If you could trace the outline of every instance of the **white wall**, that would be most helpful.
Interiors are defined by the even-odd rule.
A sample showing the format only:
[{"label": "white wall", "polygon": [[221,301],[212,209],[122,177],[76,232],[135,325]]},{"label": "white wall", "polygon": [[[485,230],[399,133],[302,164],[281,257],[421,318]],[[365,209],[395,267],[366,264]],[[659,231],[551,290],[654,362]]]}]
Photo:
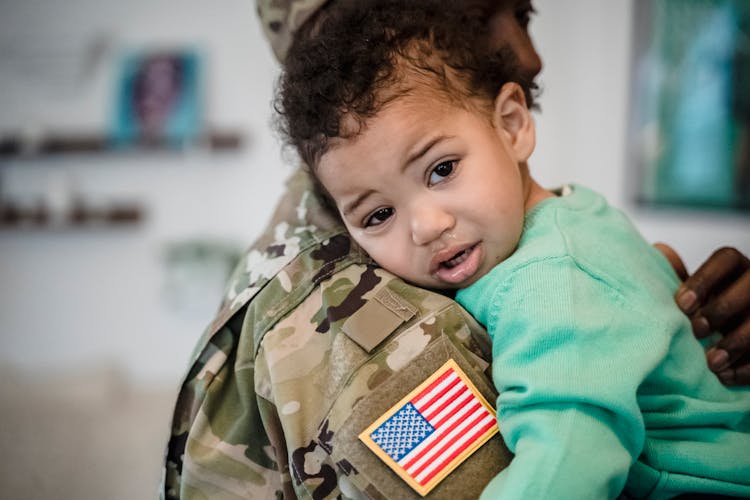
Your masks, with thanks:
[{"label": "white wall", "polygon": [[544,61],[544,69],[541,78],[543,93],[540,99],[543,112],[537,117],[538,145],[531,162],[531,170],[544,185],[551,186],[566,182],[578,182],[595,188],[607,196],[612,203],[629,213],[649,241],[665,241],[674,247],[683,257],[690,270],[694,270],[717,248],[723,245],[735,246],[746,254],[750,254],[750,215],[651,209],[635,206],[627,189],[634,173],[626,163],[626,120],[628,115],[632,24],[632,2],[622,0],[603,2],[599,0],[535,0],[538,13],[531,26],[535,41]]},{"label": "white wall", "polygon": [[[100,363],[117,365],[138,380],[158,380],[173,383],[181,375],[189,350],[209,318],[211,305],[189,312],[170,309],[164,295],[163,248],[169,242],[191,238],[217,238],[245,244],[261,229],[290,169],[281,167],[279,149],[268,127],[271,91],[277,68],[260,34],[251,0],[158,2],[98,0],[4,0],[0,6],[0,46],[57,48],[57,61],[70,61],[65,54],[97,32],[108,33],[111,47],[195,43],[206,56],[210,90],[207,103],[209,117],[214,124],[236,127],[249,136],[249,146],[238,154],[212,155],[201,152],[110,157],[97,155],[4,162],[1,167],[6,190],[31,192],[67,182],[92,197],[111,195],[139,198],[148,209],[146,224],[132,229],[0,232],[0,362],[41,370]],[[571,0],[539,0],[532,30],[544,59],[542,113],[538,116],[539,146],[532,160],[532,169],[545,186],[574,181],[592,185],[630,213],[651,240],[667,240],[681,252],[691,269],[720,244],[734,245],[750,255],[749,218],[729,215],[647,211],[633,206],[626,196],[625,134],[631,30],[629,1]],[[91,128],[105,124],[111,82],[106,62],[82,81],[68,64],[53,64],[48,75],[34,65],[9,72],[7,51],[0,58],[0,131],[19,126],[32,130],[42,127]],[[205,295],[218,299],[218,290],[210,289]]]},{"label": "white wall", "polygon": [[[0,159],[4,195],[29,197],[48,189],[74,188],[91,199],[139,199],[147,210],[145,224],[131,228],[0,231],[0,361],[41,372],[92,364],[118,366],[138,380],[157,380],[174,384],[185,368],[188,354],[220,298],[220,285],[209,282],[204,302],[188,310],[171,308],[165,294],[164,245],[189,239],[215,239],[246,246],[262,228],[291,170],[281,165],[279,147],[269,128],[271,94],[277,66],[261,35],[251,0],[156,2],[145,0],[114,1],[84,0],[2,0],[0,10],[0,76],[0,130],[94,130],[105,126],[111,106],[114,60],[106,56],[92,73],[79,78],[74,52],[95,34],[104,33],[109,41],[107,56],[115,56],[120,50],[148,46],[167,47],[193,45],[206,57],[207,117],[215,126],[236,129],[245,136],[247,146],[238,152],[215,154],[199,151],[113,155],[97,154],[8,161]],[[23,60],[15,54],[32,56]]]}]

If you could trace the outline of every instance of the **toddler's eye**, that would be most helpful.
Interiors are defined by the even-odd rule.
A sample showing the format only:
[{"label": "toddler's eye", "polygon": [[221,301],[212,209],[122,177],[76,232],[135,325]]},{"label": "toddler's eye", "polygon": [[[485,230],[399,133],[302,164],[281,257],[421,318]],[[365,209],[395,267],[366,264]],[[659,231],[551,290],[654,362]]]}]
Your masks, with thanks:
[{"label": "toddler's eye", "polygon": [[388,207],[379,209],[371,215],[365,220],[365,227],[377,226],[385,222],[389,218],[393,215],[394,211],[393,207]]},{"label": "toddler's eye", "polygon": [[455,167],[457,160],[451,160],[449,161],[444,161],[435,166],[435,168],[431,171],[429,176],[428,183],[431,186],[443,182],[447,178],[451,176]]}]

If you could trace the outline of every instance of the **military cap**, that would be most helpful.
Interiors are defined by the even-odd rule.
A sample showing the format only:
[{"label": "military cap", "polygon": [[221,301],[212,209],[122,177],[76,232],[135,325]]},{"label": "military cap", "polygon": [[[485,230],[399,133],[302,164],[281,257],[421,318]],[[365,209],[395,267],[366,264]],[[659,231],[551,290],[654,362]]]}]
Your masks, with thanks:
[{"label": "military cap", "polygon": [[256,0],[257,13],[261,21],[264,33],[270,44],[278,60],[282,63],[290,46],[295,32],[317,11],[329,0]]}]

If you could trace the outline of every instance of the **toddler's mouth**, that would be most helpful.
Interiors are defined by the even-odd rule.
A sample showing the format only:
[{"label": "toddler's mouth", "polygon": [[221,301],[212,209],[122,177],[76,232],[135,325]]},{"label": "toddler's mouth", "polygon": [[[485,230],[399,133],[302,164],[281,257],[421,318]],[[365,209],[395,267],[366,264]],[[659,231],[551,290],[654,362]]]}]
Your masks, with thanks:
[{"label": "toddler's mouth", "polygon": [[475,245],[459,252],[449,259],[440,263],[440,266],[445,268],[452,269],[466,260],[471,252],[475,246]]},{"label": "toddler's mouth", "polygon": [[478,242],[457,252],[445,260],[439,261],[433,275],[437,279],[447,285],[456,286],[462,284],[465,286],[467,281],[476,274],[480,267],[482,259],[482,251]]}]

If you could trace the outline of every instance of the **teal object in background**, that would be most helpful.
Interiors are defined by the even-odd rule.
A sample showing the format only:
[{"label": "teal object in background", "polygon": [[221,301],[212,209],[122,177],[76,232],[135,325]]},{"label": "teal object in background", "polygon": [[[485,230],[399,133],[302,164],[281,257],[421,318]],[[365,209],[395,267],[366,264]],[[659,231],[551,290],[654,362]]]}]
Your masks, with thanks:
[{"label": "teal object in background", "polygon": [[744,0],[651,0],[636,2],[636,46],[634,103],[635,157],[640,168],[638,199],[646,203],[715,208],[750,209],[750,61],[750,5]]},{"label": "teal object in background", "polygon": [[115,108],[110,140],[118,147],[163,145],[181,147],[197,141],[203,129],[200,59],[195,51],[184,51],[141,53],[129,54],[123,58],[120,78],[117,84]]}]

